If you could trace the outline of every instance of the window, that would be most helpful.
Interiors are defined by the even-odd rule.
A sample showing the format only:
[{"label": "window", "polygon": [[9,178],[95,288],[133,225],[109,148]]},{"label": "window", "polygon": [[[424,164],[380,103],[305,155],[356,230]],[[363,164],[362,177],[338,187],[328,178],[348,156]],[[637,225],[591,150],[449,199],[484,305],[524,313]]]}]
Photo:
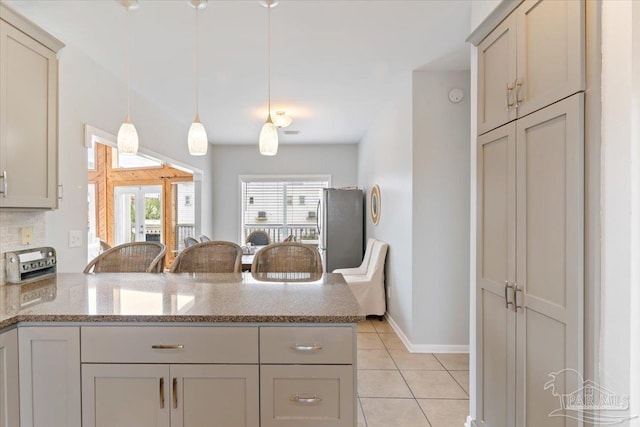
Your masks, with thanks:
[{"label": "window", "polygon": [[124,155],[120,154],[116,148],[112,148],[112,169],[119,169],[142,168],[159,168],[163,166],[161,161],[150,156],[139,153],[135,155],[125,154]]},{"label": "window", "polygon": [[270,234],[272,242],[281,241],[289,235],[293,235],[294,240],[309,243],[317,243],[317,234],[316,213],[315,209],[322,197],[322,189],[329,187],[329,176],[312,177],[241,177],[241,193],[242,206],[241,233],[243,242],[247,235],[256,230],[263,230]]}]

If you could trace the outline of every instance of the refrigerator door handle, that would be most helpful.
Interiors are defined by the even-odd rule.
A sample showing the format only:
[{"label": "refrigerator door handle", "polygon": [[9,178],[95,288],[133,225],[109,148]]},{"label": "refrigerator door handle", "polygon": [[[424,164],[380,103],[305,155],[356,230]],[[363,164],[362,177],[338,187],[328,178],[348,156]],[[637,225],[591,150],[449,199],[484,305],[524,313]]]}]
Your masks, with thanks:
[{"label": "refrigerator door handle", "polygon": [[319,201],[318,200],[316,211],[316,227],[318,235],[320,234],[320,230],[319,219],[321,202]]}]

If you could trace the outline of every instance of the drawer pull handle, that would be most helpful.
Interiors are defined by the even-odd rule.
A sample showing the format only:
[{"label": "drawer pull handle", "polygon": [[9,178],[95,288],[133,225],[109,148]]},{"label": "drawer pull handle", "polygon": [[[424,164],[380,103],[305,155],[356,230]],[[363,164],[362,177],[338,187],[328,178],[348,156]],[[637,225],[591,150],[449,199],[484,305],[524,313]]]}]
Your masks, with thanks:
[{"label": "drawer pull handle", "polygon": [[290,348],[297,351],[318,351],[323,349],[322,345],[315,344],[311,345],[304,345],[294,344],[296,345],[291,345]]},{"label": "drawer pull handle", "polygon": [[160,409],[164,409],[165,405],[164,388],[164,378],[160,378],[159,381],[159,391],[160,405]]},{"label": "drawer pull handle", "polygon": [[297,395],[295,395],[290,397],[290,401],[296,403],[309,404],[318,403],[322,401],[322,398],[318,397],[319,396],[314,395],[311,397],[305,397]]},{"label": "drawer pull handle", "polygon": [[172,349],[176,350],[180,350],[184,349],[184,345],[180,344],[176,344],[178,345],[152,345],[152,349],[156,349],[167,350]]},{"label": "drawer pull handle", "polygon": [[174,376],[172,384],[173,390],[172,388],[173,398],[173,408],[177,410],[178,404],[177,385],[178,385],[176,376],[175,378]]}]

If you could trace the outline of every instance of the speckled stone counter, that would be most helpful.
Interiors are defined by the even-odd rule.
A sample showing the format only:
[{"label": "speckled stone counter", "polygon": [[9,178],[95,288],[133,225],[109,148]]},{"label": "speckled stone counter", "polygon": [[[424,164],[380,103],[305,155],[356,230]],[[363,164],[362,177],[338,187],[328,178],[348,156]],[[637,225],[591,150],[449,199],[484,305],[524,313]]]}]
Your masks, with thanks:
[{"label": "speckled stone counter", "polygon": [[112,273],[92,275],[62,273],[53,278],[22,285],[0,285],[0,329],[22,322],[156,322],[271,323],[356,323],[366,319],[341,274],[326,274],[313,277],[302,274],[178,274]]}]

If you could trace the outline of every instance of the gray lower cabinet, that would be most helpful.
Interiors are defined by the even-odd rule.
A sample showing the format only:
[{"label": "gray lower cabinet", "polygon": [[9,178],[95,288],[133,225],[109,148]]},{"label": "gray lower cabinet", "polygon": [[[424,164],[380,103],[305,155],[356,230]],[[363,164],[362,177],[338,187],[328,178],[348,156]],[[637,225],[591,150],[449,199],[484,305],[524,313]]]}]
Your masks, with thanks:
[{"label": "gray lower cabinet", "polygon": [[355,404],[356,400],[355,355],[355,327],[301,326],[297,327],[260,327],[261,395],[261,427],[352,427],[356,425]]},{"label": "gray lower cabinet", "polygon": [[325,326],[308,325],[288,326],[146,326],[139,324],[127,326],[40,326],[23,325],[0,334],[0,427],[220,427],[354,427],[356,423],[356,327],[351,325]]},{"label": "gray lower cabinet", "polygon": [[353,405],[354,387],[353,366],[317,365],[267,365],[261,367],[261,401],[262,405],[261,422],[261,427],[353,427],[355,418]]},{"label": "gray lower cabinet", "polygon": [[259,427],[258,365],[165,365],[143,364],[83,364],[82,370],[83,382],[83,427],[181,427],[218,426]]},{"label": "gray lower cabinet", "polygon": [[23,326],[18,328],[19,358],[20,427],[81,427],[80,386],[80,335],[78,327]]},{"label": "gray lower cabinet", "polygon": [[19,427],[18,365],[18,336],[17,329],[14,329],[0,334],[0,427]]}]

